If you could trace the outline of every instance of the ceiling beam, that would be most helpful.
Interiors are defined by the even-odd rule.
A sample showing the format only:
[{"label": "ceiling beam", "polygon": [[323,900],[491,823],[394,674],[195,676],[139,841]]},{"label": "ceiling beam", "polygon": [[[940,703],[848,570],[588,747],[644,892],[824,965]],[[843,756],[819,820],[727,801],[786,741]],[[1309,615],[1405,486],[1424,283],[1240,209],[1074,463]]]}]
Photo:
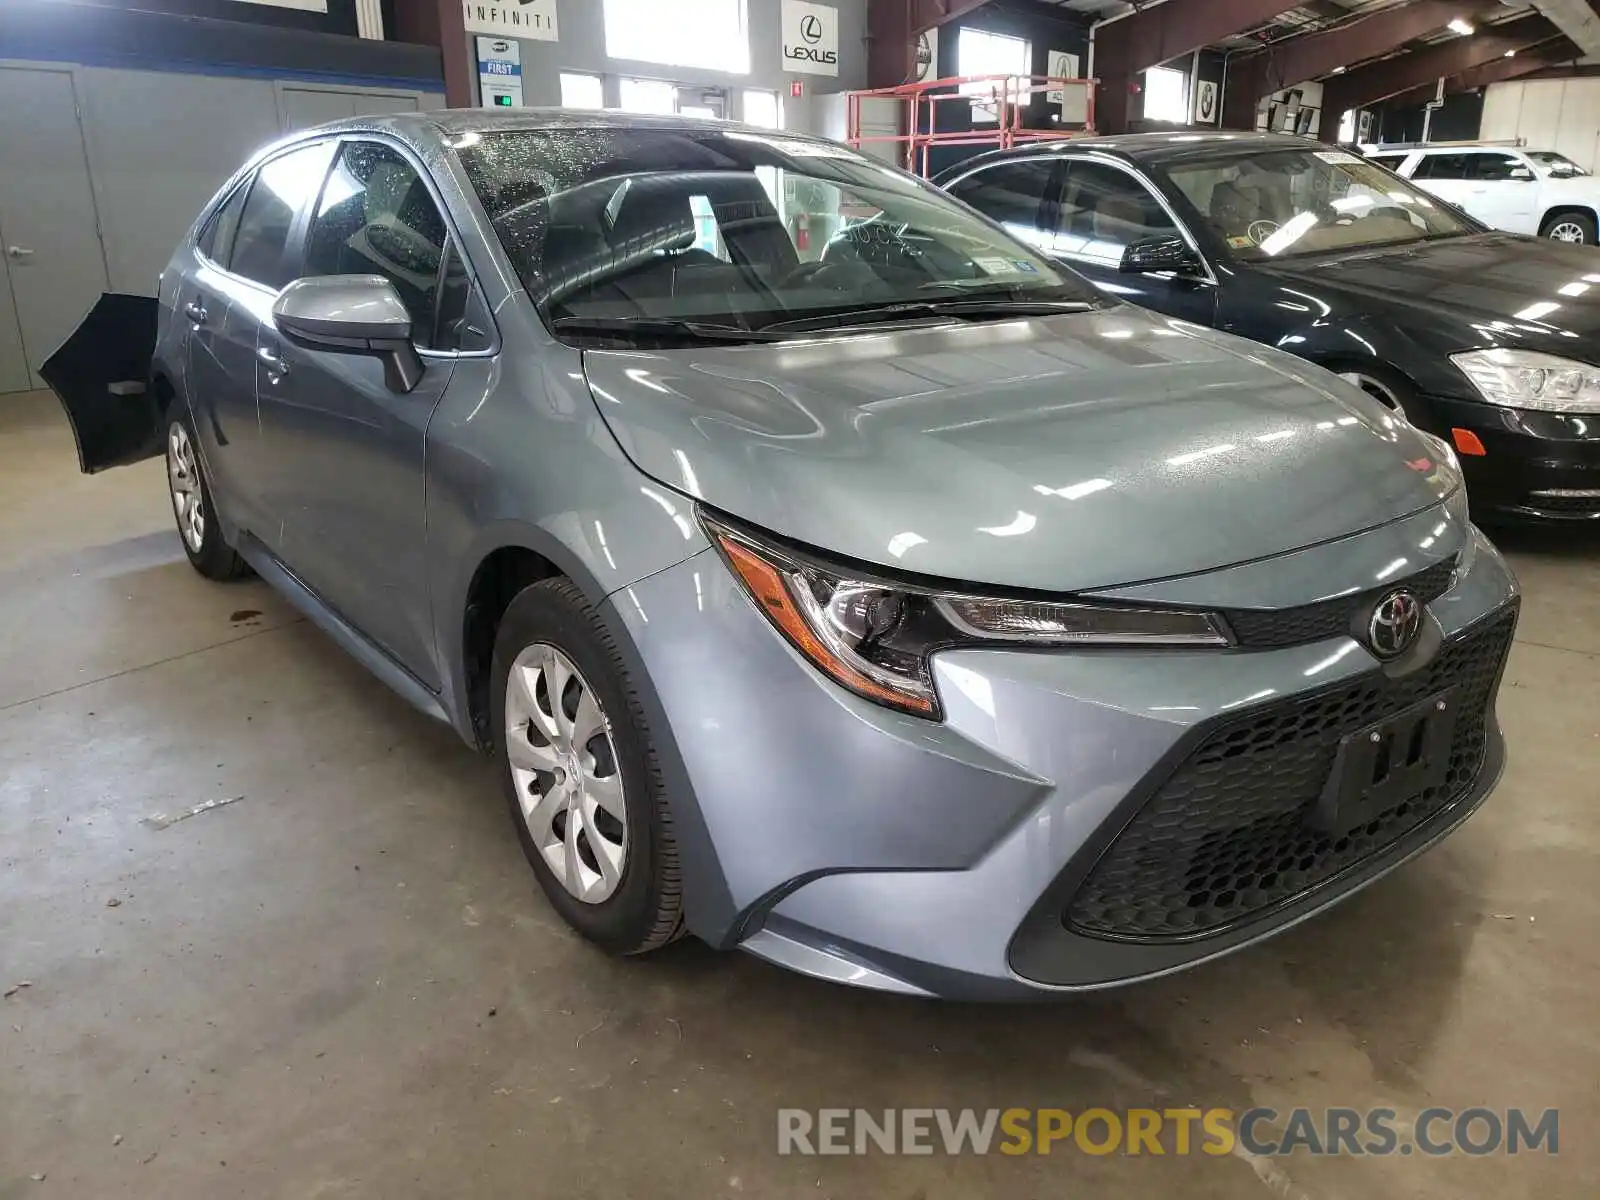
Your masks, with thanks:
[{"label": "ceiling beam", "polygon": [[1471,19],[1501,6],[1488,0],[1416,0],[1409,4],[1387,9],[1329,30],[1290,38],[1255,53],[1230,57],[1222,124],[1234,128],[1253,128],[1259,101],[1277,91],[1327,75],[1336,69],[1384,54],[1445,27],[1451,20],[1464,17]]},{"label": "ceiling beam", "polygon": [[1442,78],[1448,78],[1502,58],[1509,49],[1520,53],[1553,37],[1559,31],[1542,16],[1533,16],[1482,28],[1472,35],[1453,38],[1412,52],[1383,59],[1324,81],[1320,136],[1325,141],[1335,140],[1343,111],[1364,107]]},{"label": "ceiling beam", "polygon": [[[1504,57],[1463,72],[1447,80],[1446,94],[1470,92],[1498,83],[1516,79],[1552,66],[1575,61],[1582,57],[1580,49],[1564,36],[1559,36],[1510,58]],[[1388,98],[1383,102],[1389,107],[1407,107],[1424,104],[1432,100],[1436,93],[1436,84],[1427,84]]]},{"label": "ceiling beam", "polygon": [[1091,34],[1094,74],[1099,82],[1095,110],[1096,127],[1099,132],[1122,132],[1127,129],[1131,99],[1142,71],[1192,52],[1217,41],[1263,24],[1297,6],[1292,0],[1168,0],[1118,20],[1099,25]]}]

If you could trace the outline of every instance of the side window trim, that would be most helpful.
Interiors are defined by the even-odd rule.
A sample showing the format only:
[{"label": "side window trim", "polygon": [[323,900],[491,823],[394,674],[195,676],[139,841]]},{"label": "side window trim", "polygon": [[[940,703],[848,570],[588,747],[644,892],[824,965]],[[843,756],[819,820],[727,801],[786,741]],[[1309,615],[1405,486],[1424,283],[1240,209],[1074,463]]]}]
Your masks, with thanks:
[{"label": "side window trim", "polygon": [[[465,251],[457,221],[444,201],[434,176],[406,144],[380,131],[353,131],[339,135],[339,145],[329,164],[330,175],[346,142],[376,142],[395,152],[414,170],[428,192],[445,225],[447,232],[446,253],[441,256],[441,273],[449,260],[451,248],[459,256],[466,272],[472,294],[480,298],[478,308],[487,321],[488,346],[484,349],[470,350],[419,349],[418,353],[425,358],[444,359],[490,357],[499,352],[501,344],[498,325],[486,302],[480,302],[483,294],[476,269]],[[297,262],[303,265],[305,235],[309,228],[309,217],[301,236],[300,255]],[[442,287],[435,302],[435,324],[438,319],[438,304],[442,294]],[[321,188],[313,208],[320,207]]]}]

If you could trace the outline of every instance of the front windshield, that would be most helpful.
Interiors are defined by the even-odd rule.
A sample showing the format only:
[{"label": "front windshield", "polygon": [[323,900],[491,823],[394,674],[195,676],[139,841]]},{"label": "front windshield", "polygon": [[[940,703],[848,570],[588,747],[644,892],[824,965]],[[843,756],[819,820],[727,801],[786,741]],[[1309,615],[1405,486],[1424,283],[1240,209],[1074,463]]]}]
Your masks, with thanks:
[{"label": "front windshield", "polygon": [[841,146],[750,130],[591,127],[467,134],[456,143],[460,159],[517,273],[545,318],[571,326],[580,318],[619,324],[670,321],[752,330],[780,322],[898,305],[952,300],[1093,301],[1087,285],[932,187]]},{"label": "front windshield", "polygon": [[1545,173],[1559,177],[1589,176],[1589,172],[1567,157],[1557,152],[1543,151],[1527,151],[1527,156]]},{"label": "front windshield", "polygon": [[1184,160],[1167,169],[1171,179],[1238,257],[1254,261],[1402,244],[1475,232],[1475,228],[1403,179],[1345,151],[1294,148],[1253,155]]}]

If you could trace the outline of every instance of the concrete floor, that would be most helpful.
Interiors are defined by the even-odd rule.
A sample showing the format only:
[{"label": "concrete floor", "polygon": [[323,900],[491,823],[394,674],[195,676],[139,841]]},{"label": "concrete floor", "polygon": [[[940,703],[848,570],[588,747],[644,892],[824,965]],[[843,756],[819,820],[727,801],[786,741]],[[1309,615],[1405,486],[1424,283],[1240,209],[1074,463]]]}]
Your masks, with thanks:
[{"label": "concrete floor", "polygon": [[[43,396],[0,400],[0,985],[32,982],[0,1003],[0,1197],[659,1197],[1069,1197],[1574,1197],[1600,1194],[1600,1003],[1600,541],[1550,537],[1509,539],[1526,590],[1525,615],[1501,700],[1511,764],[1496,798],[1452,840],[1337,911],[1255,950],[1162,983],[1052,1006],[990,1008],[924,1003],[827,987],[690,943],[648,961],[608,961],[563,930],[534,889],[486,763],[392,696],[259,584],[211,585],[190,572],[172,527],[158,463],[81,478],[64,421]],[[1560,1107],[1560,1158],[1212,1159],[1088,1157],[1067,1148],[1048,1158],[778,1158],[774,1110],[792,1106],[1173,1106],[1393,1106],[1405,1118],[1426,1105]],[[238,802],[162,828],[148,818],[231,796]]]}]

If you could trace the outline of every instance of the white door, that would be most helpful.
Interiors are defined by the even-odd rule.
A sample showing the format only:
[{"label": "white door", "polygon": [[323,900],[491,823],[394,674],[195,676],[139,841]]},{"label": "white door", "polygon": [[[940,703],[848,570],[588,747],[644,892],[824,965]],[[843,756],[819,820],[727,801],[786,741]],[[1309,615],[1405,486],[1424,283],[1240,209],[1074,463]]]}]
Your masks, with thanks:
[{"label": "white door", "polygon": [[1540,189],[1531,170],[1519,156],[1502,151],[1481,151],[1468,154],[1466,190],[1468,211],[1495,229],[1528,234],[1536,233],[1540,214],[1537,204]]},{"label": "white door", "polygon": [[43,387],[37,371],[107,289],[107,273],[71,71],[66,70],[0,67],[0,171],[0,252],[5,254],[25,362],[34,387]]}]

